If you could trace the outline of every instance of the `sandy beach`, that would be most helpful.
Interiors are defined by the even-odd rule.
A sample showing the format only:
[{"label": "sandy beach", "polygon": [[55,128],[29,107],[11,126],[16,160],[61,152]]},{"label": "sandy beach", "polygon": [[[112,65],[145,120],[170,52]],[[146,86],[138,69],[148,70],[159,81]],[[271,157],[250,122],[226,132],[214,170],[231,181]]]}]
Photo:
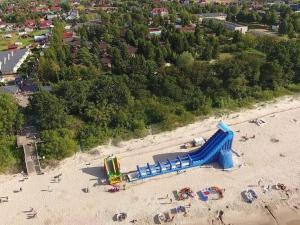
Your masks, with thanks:
[{"label": "sandy beach", "polygon": [[[241,225],[300,225],[300,97],[283,97],[271,103],[261,103],[254,108],[241,111],[217,118],[213,117],[167,132],[122,142],[117,146],[107,145],[98,147],[87,153],[79,153],[61,162],[57,168],[45,170],[44,175],[34,175],[25,180],[22,174],[0,176],[0,197],[8,197],[8,201],[0,202],[0,225],[90,225],[131,224],[130,220],[137,219],[136,224],[155,224],[155,217],[158,213],[168,211],[178,206],[191,204],[186,217],[181,214],[176,215],[173,221],[167,224],[186,225]],[[107,193],[109,186],[102,183],[105,178],[103,167],[103,159],[113,153],[120,159],[121,169],[124,172],[135,170],[137,165],[144,165],[149,162],[175,156],[179,153],[191,151],[179,148],[182,144],[196,137],[209,138],[217,129],[217,124],[221,120],[228,124],[235,132],[233,147],[239,156],[235,155],[234,159],[236,168],[230,171],[223,171],[216,165],[210,165],[203,168],[194,168],[180,174],[170,174],[126,184],[126,189],[116,193]],[[189,187],[196,193],[209,186],[217,186],[225,189],[224,198],[217,200],[202,201],[197,197],[183,201],[175,201],[173,191],[185,187]],[[258,199],[251,204],[247,203],[242,199],[241,192],[250,187],[258,193]],[[262,186],[272,185],[279,182],[285,184],[289,192],[271,189],[264,194]],[[127,220],[122,222],[113,221],[114,214],[126,211],[128,216]],[[267,123],[263,126],[258,126],[248,121],[262,117]],[[62,173],[59,183],[52,177]],[[256,137],[243,142],[242,136],[252,137]],[[222,220],[218,219],[219,211],[223,212]],[[89,187],[89,194],[83,191],[85,187]],[[36,212],[36,216],[30,219],[32,212]]]}]

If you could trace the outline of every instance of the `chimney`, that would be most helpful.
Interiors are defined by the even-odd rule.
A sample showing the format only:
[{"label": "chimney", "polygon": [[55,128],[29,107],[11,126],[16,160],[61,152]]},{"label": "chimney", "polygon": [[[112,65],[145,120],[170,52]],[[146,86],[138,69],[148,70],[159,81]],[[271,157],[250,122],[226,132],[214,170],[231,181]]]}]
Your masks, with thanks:
[{"label": "chimney", "polygon": [[6,63],[6,57],[4,57],[4,66]]},{"label": "chimney", "polygon": [[10,53],[8,53],[8,62],[10,59]]}]

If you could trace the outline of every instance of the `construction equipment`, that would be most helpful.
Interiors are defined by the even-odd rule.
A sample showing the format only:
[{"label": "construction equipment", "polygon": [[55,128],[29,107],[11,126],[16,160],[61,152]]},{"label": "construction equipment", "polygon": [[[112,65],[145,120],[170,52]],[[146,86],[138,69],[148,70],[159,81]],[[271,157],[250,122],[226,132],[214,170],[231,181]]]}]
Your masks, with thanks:
[{"label": "construction equipment", "polygon": [[104,168],[108,178],[108,181],[110,185],[114,185],[120,183],[122,180],[122,175],[120,171],[120,164],[118,161],[117,157],[113,156],[110,156],[104,159]]}]

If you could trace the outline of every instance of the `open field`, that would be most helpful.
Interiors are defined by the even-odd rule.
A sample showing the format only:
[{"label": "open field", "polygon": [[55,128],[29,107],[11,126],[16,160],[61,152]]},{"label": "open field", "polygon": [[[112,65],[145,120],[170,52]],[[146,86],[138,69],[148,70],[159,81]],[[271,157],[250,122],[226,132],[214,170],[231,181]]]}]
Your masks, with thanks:
[{"label": "open field", "polygon": [[12,36],[11,38],[6,38],[2,36],[6,34],[7,33],[1,32],[0,33],[0,51],[5,50],[7,50],[8,46],[17,42],[23,43],[21,44],[23,45],[19,47],[24,47],[29,45],[35,42],[34,41],[33,37],[36,35],[39,35],[44,34],[48,32],[48,30],[36,30],[34,31],[28,34],[32,37],[20,37],[17,32],[15,32],[9,33],[13,35]]},{"label": "open field", "polygon": [[[300,97],[286,97],[271,103],[258,105],[255,109],[246,110],[219,118],[209,118],[172,131],[123,142],[116,146],[100,146],[89,153],[79,153],[72,157],[63,161],[57,169],[45,171],[45,174],[32,176],[26,181],[21,174],[0,176],[0,197],[8,196],[10,201],[0,203],[0,212],[1,224],[21,225],[76,225],[117,224],[112,219],[115,213],[125,212],[129,215],[127,221],[119,224],[130,224],[130,220],[137,219],[136,224],[155,224],[154,218],[157,213],[166,211],[181,205],[191,204],[187,217],[178,214],[170,224],[203,225],[253,224],[262,225],[300,225]],[[216,130],[216,124],[221,120],[228,123],[235,132],[234,149],[241,157],[235,157],[236,165],[242,165],[231,171],[224,171],[214,165],[207,168],[195,168],[178,175],[172,174],[157,177],[140,182],[127,184],[126,189],[114,194],[106,192],[109,186],[102,184],[101,180],[106,179],[103,170],[103,159],[110,154],[116,154],[120,160],[121,168],[124,172],[134,170],[137,165],[144,165],[148,162],[174,156],[187,150],[180,149],[180,145],[192,138],[202,136],[208,139]],[[184,201],[176,201],[173,195],[173,191],[185,187],[189,187],[196,192],[210,186],[218,186],[225,189],[224,198],[219,200],[211,200],[205,203],[197,197]],[[250,186],[258,193],[258,199],[251,204],[244,202],[241,196],[241,192]],[[264,193],[260,185],[270,185],[279,182],[284,183],[290,190],[287,195],[282,191],[274,190]],[[257,118],[262,118],[268,123],[261,127],[248,121]],[[37,212],[37,218],[27,219],[31,207]],[[53,177],[62,172],[62,181],[54,182]],[[222,222],[217,218],[217,214],[221,209],[224,213]],[[247,141],[241,141],[243,136],[254,136],[256,137]],[[86,194],[81,190],[87,187],[91,190]],[[14,194],[14,192],[22,187],[22,191]],[[274,138],[279,141],[273,143]],[[264,206],[268,206],[269,212]]]}]

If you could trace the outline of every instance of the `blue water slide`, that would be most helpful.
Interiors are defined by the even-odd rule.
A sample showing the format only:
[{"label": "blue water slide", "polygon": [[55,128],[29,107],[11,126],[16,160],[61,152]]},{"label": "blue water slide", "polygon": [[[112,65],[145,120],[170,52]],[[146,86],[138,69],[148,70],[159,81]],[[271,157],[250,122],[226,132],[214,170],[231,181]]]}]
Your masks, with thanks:
[{"label": "blue water slide", "polygon": [[232,156],[231,152],[233,137],[233,131],[225,123],[221,122],[218,125],[219,130],[202,146],[194,151],[182,156],[178,156],[172,159],[168,159],[164,161],[159,161],[152,165],[148,164],[143,167],[137,166],[137,170],[139,179],[142,179],[160,175],[163,174],[182,170],[215,162],[219,162],[220,166],[226,169],[233,167]]}]

